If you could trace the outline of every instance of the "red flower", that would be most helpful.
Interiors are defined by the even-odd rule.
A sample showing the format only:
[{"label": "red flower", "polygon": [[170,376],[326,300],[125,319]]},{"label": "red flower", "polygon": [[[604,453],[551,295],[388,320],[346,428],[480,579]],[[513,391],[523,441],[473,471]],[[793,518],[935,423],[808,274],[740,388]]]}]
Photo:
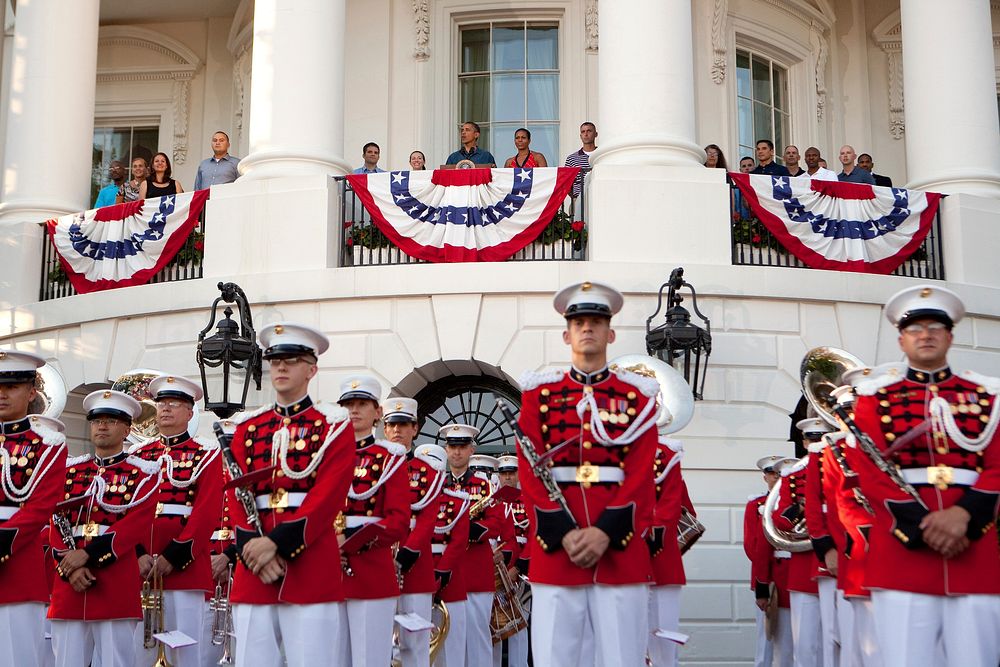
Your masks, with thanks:
[{"label": "red flower", "polygon": [[734,211],[732,214],[732,218],[734,222],[739,222],[741,219],[741,214],[738,212]]},{"label": "red flower", "polygon": [[204,242],[201,240],[199,240],[194,242],[193,246],[195,250],[200,252],[204,250]]},{"label": "red flower", "polygon": [[574,221],[571,225],[572,231],[579,233],[583,231],[585,225],[584,221],[580,220],[581,221]]},{"label": "red flower", "polygon": [[346,239],[346,244],[349,246],[353,246],[354,242],[353,238],[350,238],[350,237]]},{"label": "red flower", "polygon": [[754,234],[751,239],[752,243],[760,243],[761,241],[761,236],[758,234]]},{"label": "red flower", "polygon": [[354,224],[353,221],[345,221],[343,222],[343,226],[346,230],[346,228],[350,228]]}]

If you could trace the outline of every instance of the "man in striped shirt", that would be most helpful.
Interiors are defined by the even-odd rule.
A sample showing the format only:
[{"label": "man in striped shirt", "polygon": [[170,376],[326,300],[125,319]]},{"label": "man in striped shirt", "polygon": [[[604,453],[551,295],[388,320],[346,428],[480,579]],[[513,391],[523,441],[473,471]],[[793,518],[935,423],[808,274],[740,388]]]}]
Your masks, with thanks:
[{"label": "man in striped shirt", "polygon": [[581,194],[584,176],[591,169],[590,160],[590,154],[597,148],[596,141],[598,134],[594,122],[586,121],[580,127],[580,135],[582,143],[582,148],[568,155],[565,161],[565,167],[580,167],[581,170],[573,185],[571,194],[574,199]]}]

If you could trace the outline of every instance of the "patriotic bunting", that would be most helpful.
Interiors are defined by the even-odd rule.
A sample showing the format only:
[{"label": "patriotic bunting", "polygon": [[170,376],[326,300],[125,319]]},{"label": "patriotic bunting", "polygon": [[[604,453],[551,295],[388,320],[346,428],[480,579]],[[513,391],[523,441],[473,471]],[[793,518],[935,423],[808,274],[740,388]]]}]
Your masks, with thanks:
[{"label": "patriotic bunting", "polygon": [[900,188],[815,180],[804,177],[784,177],[731,173],[730,178],[736,183],[753,213],[789,252],[812,268],[885,274],[891,273],[920,247],[930,230],[940,202],[941,194]]}]

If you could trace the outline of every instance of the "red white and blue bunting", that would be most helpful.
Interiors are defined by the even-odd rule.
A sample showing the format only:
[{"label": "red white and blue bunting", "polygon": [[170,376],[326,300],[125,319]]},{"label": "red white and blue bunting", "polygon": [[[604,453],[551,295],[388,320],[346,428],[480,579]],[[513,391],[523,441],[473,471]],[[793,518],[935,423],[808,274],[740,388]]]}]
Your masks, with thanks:
[{"label": "red white and blue bunting", "polygon": [[568,193],[580,169],[573,167],[547,167],[530,169],[468,169],[421,171],[400,171],[346,176],[349,183],[381,232],[408,255],[431,262],[503,261],[536,239],[553,217]]},{"label": "red white and blue bunting", "polygon": [[920,247],[930,230],[940,202],[941,194],[893,187],[878,187],[862,184],[812,180],[806,177],[780,177],[731,173],[730,177],[738,186],[752,212],[790,253],[812,268],[887,274],[892,272]]},{"label": "red white and blue bunting", "polygon": [[62,266],[76,291],[80,293],[144,284],[172,260],[183,245],[196,224],[209,194],[208,189],[166,196],[100,208],[64,216],[47,222],[47,229]]}]

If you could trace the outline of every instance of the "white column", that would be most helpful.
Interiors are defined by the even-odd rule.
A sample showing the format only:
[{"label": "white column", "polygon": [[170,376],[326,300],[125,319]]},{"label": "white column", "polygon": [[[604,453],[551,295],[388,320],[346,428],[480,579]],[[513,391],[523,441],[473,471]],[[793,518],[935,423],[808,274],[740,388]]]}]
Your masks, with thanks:
[{"label": "white column", "polygon": [[705,160],[703,150],[695,143],[696,133],[691,5],[690,0],[627,0],[629,1],[601,3],[599,33],[599,149],[592,159],[594,164],[611,164],[677,166],[701,166]]},{"label": "white column", "polygon": [[950,0],[946,2],[929,2],[925,0],[901,0],[902,46],[908,186],[950,193],[967,193],[1000,198],[1000,134],[995,86],[995,71],[990,4],[984,0]]},{"label": "white column", "polygon": [[240,162],[240,169],[246,180],[318,174],[342,174],[350,170],[343,153],[345,0],[257,0],[255,4],[249,123],[250,154]]},{"label": "white column", "polygon": [[15,31],[10,72],[6,140],[3,152],[3,184],[0,222],[8,224],[28,221],[35,222],[89,207],[91,170],[100,0],[75,0],[68,2],[53,0],[20,0],[17,4]]}]

